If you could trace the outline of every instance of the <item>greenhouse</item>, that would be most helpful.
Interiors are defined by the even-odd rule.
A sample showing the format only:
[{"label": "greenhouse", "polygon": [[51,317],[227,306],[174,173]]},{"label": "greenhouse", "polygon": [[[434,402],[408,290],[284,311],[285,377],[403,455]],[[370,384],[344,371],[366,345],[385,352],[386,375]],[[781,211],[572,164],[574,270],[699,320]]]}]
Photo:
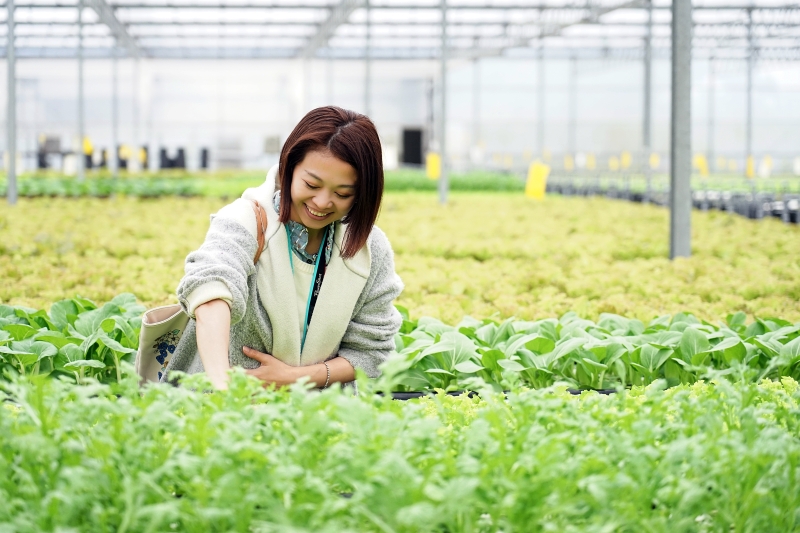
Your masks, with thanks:
[{"label": "greenhouse", "polygon": [[0,29],[6,65],[0,137],[0,532],[201,531],[284,532],[800,532],[800,5],[773,0],[586,0],[236,0],[5,0]]}]

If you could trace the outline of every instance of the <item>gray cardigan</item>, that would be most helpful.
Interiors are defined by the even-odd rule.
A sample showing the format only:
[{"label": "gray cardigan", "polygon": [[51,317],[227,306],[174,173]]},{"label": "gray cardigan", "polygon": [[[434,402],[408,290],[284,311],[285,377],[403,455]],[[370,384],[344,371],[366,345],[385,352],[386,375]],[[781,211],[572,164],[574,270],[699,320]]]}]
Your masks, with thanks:
[{"label": "gray cardigan", "polygon": [[[328,267],[310,326],[305,346],[300,350],[296,305],[285,231],[268,199],[274,187],[269,176],[264,186],[246,191],[243,197],[213,216],[209,231],[201,247],[187,256],[184,275],[177,289],[177,295],[183,309],[191,318],[167,366],[161,381],[168,381],[171,370],[195,373],[204,371],[197,349],[194,311],[201,304],[214,299],[227,300],[231,310],[231,327],[229,357],[230,365],[253,369],[260,364],[241,353],[243,345],[270,354],[296,367],[315,364],[339,355],[372,378],[380,374],[378,367],[395,348],[394,337],[403,321],[392,303],[404,286],[394,270],[393,253],[385,234],[374,226],[366,246],[352,259],[344,260],[340,255],[345,226],[336,223],[333,257]],[[257,243],[255,236],[255,218],[248,198],[257,198],[268,213],[267,244],[256,268],[253,264]]]}]

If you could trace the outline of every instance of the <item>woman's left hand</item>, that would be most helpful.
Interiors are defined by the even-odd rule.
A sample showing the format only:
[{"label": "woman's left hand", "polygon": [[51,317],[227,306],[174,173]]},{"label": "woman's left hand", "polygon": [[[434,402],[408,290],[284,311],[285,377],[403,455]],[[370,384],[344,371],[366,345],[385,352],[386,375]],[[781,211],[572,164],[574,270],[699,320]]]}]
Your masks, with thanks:
[{"label": "woman's left hand", "polygon": [[289,365],[277,359],[271,355],[260,352],[248,347],[243,347],[243,353],[248,357],[259,362],[260,366],[258,368],[245,370],[247,374],[259,378],[265,385],[274,384],[278,386],[288,385],[296,381],[300,377],[297,372],[297,368]]}]

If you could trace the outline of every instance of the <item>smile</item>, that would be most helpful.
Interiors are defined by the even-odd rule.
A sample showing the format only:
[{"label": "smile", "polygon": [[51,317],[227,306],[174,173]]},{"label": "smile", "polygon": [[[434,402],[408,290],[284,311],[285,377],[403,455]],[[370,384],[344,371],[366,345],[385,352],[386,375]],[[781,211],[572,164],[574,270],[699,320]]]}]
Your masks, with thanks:
[{"label": "smile", "polygon": [[325,213],[316,211],[312,209],[306,204],[304,204],[304,208],[305,207],[308,214],[309,214],[314,218],[319,219],[323,219],[327,217],[330,213]]}]

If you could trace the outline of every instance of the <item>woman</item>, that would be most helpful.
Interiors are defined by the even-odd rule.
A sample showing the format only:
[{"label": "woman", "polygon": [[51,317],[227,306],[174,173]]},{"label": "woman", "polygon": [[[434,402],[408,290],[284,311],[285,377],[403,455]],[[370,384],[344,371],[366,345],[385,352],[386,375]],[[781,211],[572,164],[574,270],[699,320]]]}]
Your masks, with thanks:
[{"label": "woman", "polygon": [[[402,283],[394,271],[393,254],[385,234],[375,226],[383,191],[382,151],[375,127],[366,116],[335,107],[322,107],[307,113],[284,143],[277,168],[273,168],[262,186],[245,191],[242,197],[215,214],[202,247],[186,256],[185,275],[176,291],[183,310],[192,317],[167,366],[161,381],[168,381],[170,371],[206,372],[215,388],[226,389],[230,366],[242,366],[266,384],[286,385],[306,376],[317,387],[354,381],[356,368],[373,378],[380,374],[378,367],[394,348],[394,339],[402,320],[392,302],[402,290]],[[265,209],[267,218],[263,252],[255,265],[258,231],[253,199]]]}]

